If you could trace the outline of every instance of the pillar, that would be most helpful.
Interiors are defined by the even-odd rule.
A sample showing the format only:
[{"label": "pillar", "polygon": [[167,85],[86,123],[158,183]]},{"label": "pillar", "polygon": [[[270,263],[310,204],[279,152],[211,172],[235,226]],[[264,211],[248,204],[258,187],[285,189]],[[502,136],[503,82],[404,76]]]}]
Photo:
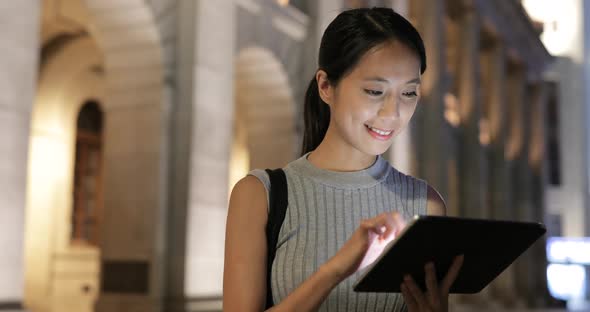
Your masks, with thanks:
[{"label": "pillar", "polygon": [[444,196],[448,193],[446,187],[446,161],[445,144],[447,140],[443,125],[444,107],[443,99],[445,90],[444,85],[446,70],[445,66],[444,29],[445,6],[443,1],[424,1],[410,1],[410,18],[420,33],[425,44],[427,56],[427,70],[423,76],[421,89],[422,97],[412,121],[409,126],[412,137],[412,146],[416,149],[412,152],[416,155],[412,170],[417,176],[426,180]]},{"label": "pillar", "polygon": [[[545,193],[545,189],[547,178],[546,166],[544,165],[546,146],[545,142],[546,138],[546,125],[545,121],[546,115],[546,109],[548,102],[548,83],[541,81],[536,81],[531,89],[531,135],[529,151],[529,164],[532,176],[531,181],[531,206],[532,210],[531,221],[538,222],[544,222],[546,214]],[[532,278],[528,300],[529,304],[534,307],[538,307],[547,306],[552,299],[548,291],[546,273],[548,262],[547,263],[546,246],[547,237],[544,236],[535,243],[531,249],[531,272]]]},{"label": "pillar", "polygon": [[0,6],[0,19],[2,23],[0,30],[0,48],[3,52],[3,56],[0,60],[0,117],[0,194],[0,226],[2,233],[0,240],[0,247],[2,254],[0,261],[0,310],[14,311],[22,308],[24,297],[24,253],[25,203],[27,184],[27,166],[30,119],[35,93],[38,67],[40,16],[41,5],[38,1],[26,0],[3,2]]},{"label": "pillar", "polygon": [[[505,156],[508,173],[506,187],[509,204],[506,206],[510,209],[501,209],[497,214],[501,219],[508,220],[522,220],[521,212],[525,210],[528,189],[527,180],[521,164],[525,135],[525,119],[523,119],[525,100],[525,94],[526,80],[524,68],[510,60],[508,64],[506,84],[508,111],[507,135],[505,149]],[[504,293],[502,298],[507,305],[512,306],[520,306],[525,304],[523,300],[522,287],[525,282],[521,280],[524,263],[522,259],[519,259],[509,267],[505,273],[511,275],[507,281],[510,286],[506,287],[511,291]]]},{"label": "pillar", "polygon": [[225,225],[227,212],[229,168],[233,128],[234,96],[233,92],[236,26],[235,21],[235,3],[229,0],[217,1],[178,1],[179,19],[178,37],[175,106],[172,112],[172,151],[170,187],[171,193],[168,220],[168,249],[166,311],[186,311],[191,309],[191,304],[205,298],[215,298],[212,310],[219,309],[222,290]]},{"label": "pillar", "polygon": [[460,29],[459,62],[457,69],[459,84],[458,94],[459,104],[459,110],[461,122],[459,146],[460,209],[461,216],[475,218],[486,218],[487,216],[484,206],[483,195],[485,188],[483,153],[479,138],[479,125],[482,113],[482,104],[479,92],[479,57],[480,25],[475,11],[471,8],[467,8],[461,18],[459,29]]},{"label": "pillar", "polygon": [[[510,124],[510,120],[507,116],[509,109],[507,103],[508,97],[507,93],[509,85],[505,82],[507,78],[506,67],[506,50],[499,42],[486,53],[486,60],[489,77],[489,103],[487,113],[490,135],[488,171],[488,191],[490,196],[489,217],[493,219],[502,220],[510,219],[511,209],[511,202],[510,171],[505,156],[505,150],[506,138],[508,133],[507,128]],[[515,302],[514,277],[514,267],[509,267],[495,280],[491,286],[492,295],[506,305],[510,305]]]}]

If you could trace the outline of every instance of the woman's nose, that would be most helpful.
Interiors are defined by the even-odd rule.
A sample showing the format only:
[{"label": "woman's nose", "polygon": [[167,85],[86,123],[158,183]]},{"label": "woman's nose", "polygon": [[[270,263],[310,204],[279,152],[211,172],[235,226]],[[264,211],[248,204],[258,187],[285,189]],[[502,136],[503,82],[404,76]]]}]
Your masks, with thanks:
[{"label": "woman's nose", "polygon": [[394,96],[389,96],[387,97],[386,97],[378,113],[379,117],[390,118],[396,118],[400,117],[399,107],[400,107],[398,98]]}]

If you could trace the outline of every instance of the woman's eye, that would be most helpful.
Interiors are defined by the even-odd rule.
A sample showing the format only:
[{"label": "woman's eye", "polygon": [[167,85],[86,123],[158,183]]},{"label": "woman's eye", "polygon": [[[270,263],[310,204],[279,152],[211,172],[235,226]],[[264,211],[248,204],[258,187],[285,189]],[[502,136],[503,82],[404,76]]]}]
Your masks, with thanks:
[{"label": "woman's eye", "polygon": [[368,89],[363,90],[369,95],[372,96],[379,96],[383,94],[383,92],[381,91],[374,90]]},{"label": "woman's eye", "polygon": [[412,91],[408,92],[404,92],[403,95],[407,97],[415,97],[417,96],[417,92],[415,91]]}]

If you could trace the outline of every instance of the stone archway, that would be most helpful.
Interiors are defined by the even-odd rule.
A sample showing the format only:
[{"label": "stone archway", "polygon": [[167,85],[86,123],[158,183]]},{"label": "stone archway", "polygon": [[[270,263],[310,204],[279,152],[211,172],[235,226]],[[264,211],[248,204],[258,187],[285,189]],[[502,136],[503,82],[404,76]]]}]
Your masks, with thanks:
[{"label": "stone archway", "polygon": [[[29,161],[27,195],[27,212],[25,241],[26,267],[25,274],[26,288],[25,297],[27,306],[33,311],[40,310],[50,311],[64,309],[60,304],[66,296],[70,299],[69,306],[83,311],[92,306],[92,300],[96,299],[98,279],[98,249],[88,246],[81,246],[73,248],[70,242],[72,196],[75,138],[75,121],[81,104],[91,97],[101,102],[104,98],[105,79],[100,69],[102,60],[97,47],[90,37],[82,36],[64,43],[61,47],[43,66],[40,73],[37,95],[33,109],[29,142]],[[77,272],[72,275],[72,270]]]},{"label": "stone archway", "polygon": [[236,174],[232,174],[232,177],[244,176],[247,170],[257,168],[275,168],[282,167],[297,156],[297,146],[295,128],[295,105],[290,84],[283,66],[271,52],[263,48],[257,47],[249,47],[240,52],[236,60],[235,101],[236,109],[235,120],[234,149],[232,163],[239,161],[235,157],[236,153],[248,158],[248,168],[242,168],[243,172]]},{"label": "stone archway", "polygon": [[[90,311],[94,309],[94,301],[100,293],[99,310],[126,311],[125,296],[101,292],[98,274],[100,268],[114,261],[146,264],[146,285],[139,286],[148,290],[131,303],[137,307],[161,295],[161,288],[151,285],[161,282],[163,228],[158,222],[163,212],[165,193],[164,189],[166,148],[165,143],[166,120],[164,108],[164,73],[160,37],[150,3],[140,0],[119,2],[95,0],[60,1],[65,8],[61,15],[73,14],[78,17],[69,19],[68,23],[82,23],[84,31],[73,34],[67,34],[68,28],[53,27],[48,33],[58,39],[61,32],[65,33],[59,46],[42,66],[31,126],[27,196],[27,227],[26,240],[27,266],[26,281],[27,286],[26,303],[32,311]],[[70,231],[73,149],[76,117],[81,104],[90,98],[99,99],[105,116],[103,162],[105,210],[102,219],[101,252],[99,257],[97,250],[88,249],[81,255],[95,258],[94,262],[86,263],[83,269],[95,275],[94,282],[56,284],[56,276],[62,274],[65,267],[72,266],[66,255],[72,251],[69,240]],[[82,292],[94,299],[78,306],[64,298]]]},{"label": "stone archway", "polygon": [[[149,312],[158,310],[158,301],[163,297],[164,233],[165,228],[162,219],[165,214],[166,193],[167,121],[164,81],[163,48],[153,7],[167,1],[150,1],[142,0],[120,1],[84,0],[90,14],[97,41],[104,58],[106,85],[104,108],[105,117],[103,158],[104,164],[104,212],[102,218],[101,245],[101,290],[95,310],[112,312],[138,310]],[[126,288],[110,287],[125,284],[129,280],[139,281]],[[120,267],[131,268],[120,272]]]}]

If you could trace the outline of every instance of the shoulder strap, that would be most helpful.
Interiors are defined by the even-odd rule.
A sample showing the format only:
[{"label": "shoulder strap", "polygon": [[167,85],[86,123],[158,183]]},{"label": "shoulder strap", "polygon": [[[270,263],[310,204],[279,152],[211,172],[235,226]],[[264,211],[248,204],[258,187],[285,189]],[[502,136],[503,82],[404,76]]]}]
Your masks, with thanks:
[{"label": "shoulder strap", "polygon": [[288,203],[288,196],[286,176],[283,170],[279,168],[274,170],[266,169],[270,179],[269,204],[269,208],[268,219],[266,227],[267,249],[267,273],[266,277],[267,281],[266,302],[266,310],[274,305],[273,300],[271,282],[271,278],[272,264],[274,260],[276,252],[276,248],[280,229],[284,220]]}]

